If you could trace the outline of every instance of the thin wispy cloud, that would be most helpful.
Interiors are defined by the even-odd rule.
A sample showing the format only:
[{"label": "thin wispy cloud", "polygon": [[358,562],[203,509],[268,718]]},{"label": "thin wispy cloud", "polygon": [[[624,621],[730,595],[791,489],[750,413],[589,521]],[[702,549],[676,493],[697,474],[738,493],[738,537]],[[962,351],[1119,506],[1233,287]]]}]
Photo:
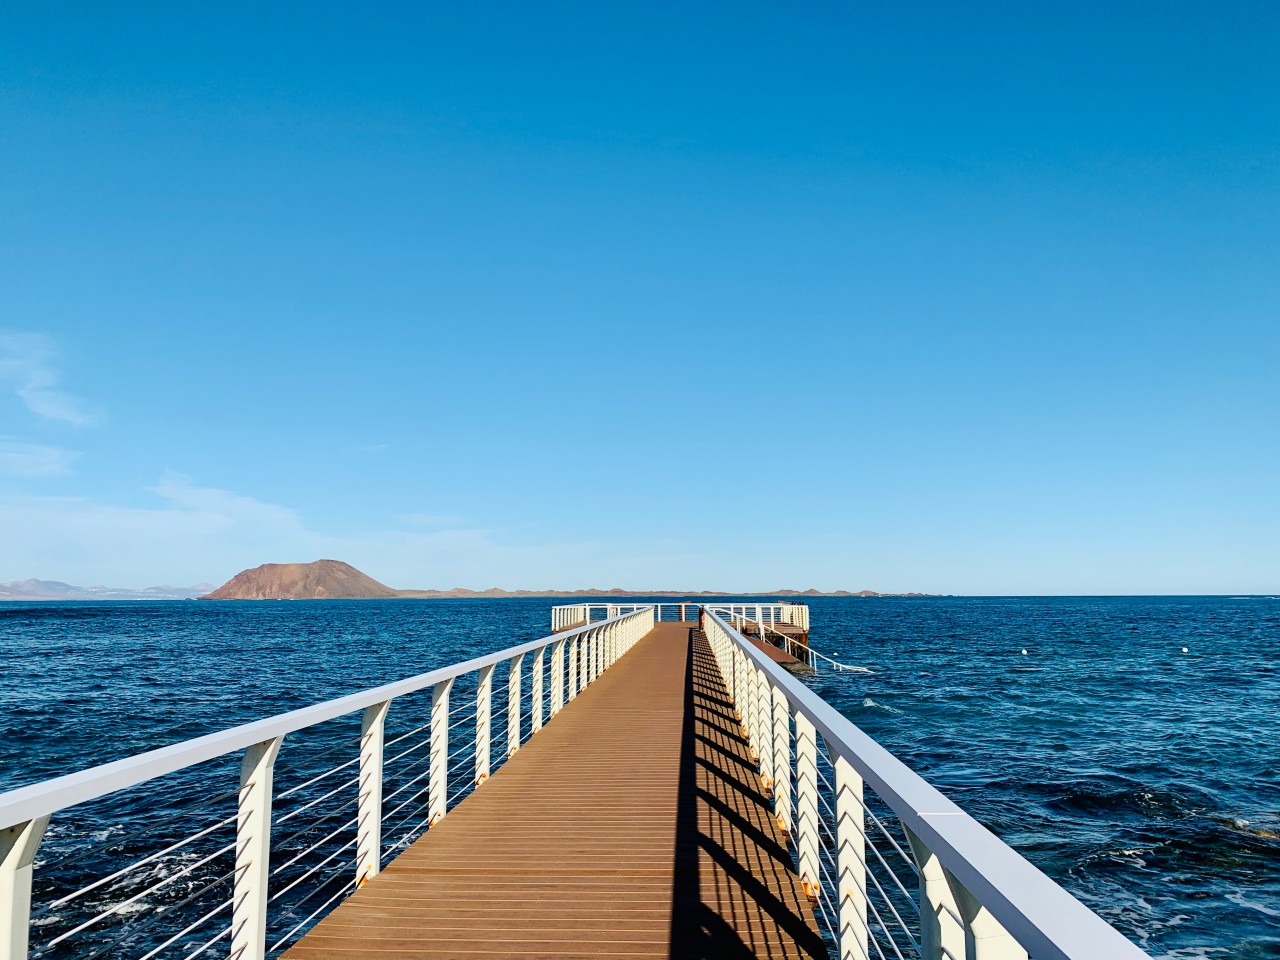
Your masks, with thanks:
[{"label": "thin wispy cloud", "polygon": [[80,455],[76,452],[56,447],[29,443],[0,437],[0,475],[28,478],[41,478],[61,475],[69,472],[71,463]]},{"label": "thin wispy cloud", "polygon": [[0,332],[0,385],[11,391],[33,413],[46,420],[63,422],[78,426],[88,425],[96,419],[82,399],[60,388],[60,376],[56,365],[57,351],[53,340],[44,334],[9,330]]},{"label": "thin wispy cloud", "polygon": [[[115,503],[88,498],[0,493],[0,581],[38,575],[74,583],[119,582],[221,582],[242,569],[266,562],[304,562],[322,558],[341,559],[395,587],[561,586],[595,582],[592,572],[614,566],[599,544],[561,542],[516,546],[492,531],[451,527],[400,527],[337,535],[310,526],[295,509],[231,491],[202,485],[181,473],[168,472],[146,490],[158,499],[151,505]],[[624,569],[615,572],[622,580],[641,582],[649,579]],[[568,571],[549,581],[548,570]]]}]

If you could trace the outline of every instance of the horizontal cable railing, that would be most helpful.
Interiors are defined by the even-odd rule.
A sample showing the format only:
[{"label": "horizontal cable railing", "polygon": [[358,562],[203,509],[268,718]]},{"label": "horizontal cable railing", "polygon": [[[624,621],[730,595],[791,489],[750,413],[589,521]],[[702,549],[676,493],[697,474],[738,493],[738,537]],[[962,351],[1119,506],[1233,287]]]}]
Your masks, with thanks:
[{"label": "horizontal cable railing", "polygon": [[585,624],[614,618],[646,608],[653,608],[655,621],[676,622],[696,620],[700,606],[698,602],[646,603],[584,603],[553,606],[552,611],[552,629],[557,632]]},{"label": "horizontal cable railing", "polygon": [[[599,620],[609,619],[647,607],[654,607],[655,621],[668,622],[683,622],[696,621],[703,604],[699,601],[628,603],[581,603],[552,606],[552,631],[560,631]],[[807,634],[809,627],[809,610],[806,604],[776,603],[732,604],[710,604],[708,608],[772,625],[783,624],[798,627]]]},{"label": "horizontal cable railing", "polygon": [[752,620],[742,613],[730,613],[726,611],[720,611],[723,618],[740,633],[748,636],[753,634],[764,642],[769,643],[786,652],[815,671],[824,664],[835,671],[873,673],[869,668],[846,664],[816,650],[794,634],[780,631],[767,620]]},{"label": "horizontal cable railing", "polygon": [[493,774],[515,752],[654,626],[654,607],[638,604],[607,619],[469,661],[0,795],[0,958],[184,958],[227,954],[236,960],[262,960],[279,954]]},{"label": "horizontal cable railing", "polygon": [[755,623],[772,625],[783,624],[799,628],[803,632],[808,633],[810,626],[809,609],[807,605],[787,602],[767,603],[725,603],[711,602],[706,604],[707,609],[728,617],[735,617]]},{"label": "horizontal cable railing", "polygon": [[741,718],[780,826],[789,834],[795,864],[821,929],[839,960],[1027,960],[1135,960],[1146,956],[1140,949],[955,805],[766,655],[731,624],[728,611],[708,608],[704,622],[707,636]]}]

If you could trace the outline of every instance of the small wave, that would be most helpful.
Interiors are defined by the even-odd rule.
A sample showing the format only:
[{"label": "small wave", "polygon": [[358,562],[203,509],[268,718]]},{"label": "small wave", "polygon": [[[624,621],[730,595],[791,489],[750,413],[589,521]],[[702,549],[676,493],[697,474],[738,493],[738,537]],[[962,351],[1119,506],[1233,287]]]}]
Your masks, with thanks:
[{"label": "small wave", "polygon": [[1140,868],[1148,867],[1148,857],[1157,851],[1153,848],[1130,848],[1128,849],[1113,849],[1103,850],[1089,855],[1084,858],[1084,864],[1089,867],[1094,867],[1101,862],[1115,863]]},{"label": "small wave", "polygon": [[869,697],[865,697],[860,704],[865,708],[870,709],[878,709],[893,714],[902,714],[903,711],[894,707],[881,703]]},{"label": "small wave", "polygon": [[1230,901],[1240,906],[1255,910],[1268,916],[1280,918],[1280,910],[1275,909],[1252,901],[1245,897],[1243,893],[1227,893],[1225,898]]},{"label": "small wave", "polygon": [[1092,817],[1114,818],[1118,814],[1131,813],[1155,820],[1178,820],[1193,815],[1199,805],[1195,799],[1174,791],[1120,777],[1109,777],[1087,782],[1045,785],[1058,793],[1048,803],[1053,808],[1076,814],[1085,814]]},{"label": "small wave", "polygon": [[1252,826],[1251,821],[1240,818],[1230,817],[1209,817],[1212,821],[1230,830],[1263,839],[1280,839],[1280,831],[1265,827]]}]

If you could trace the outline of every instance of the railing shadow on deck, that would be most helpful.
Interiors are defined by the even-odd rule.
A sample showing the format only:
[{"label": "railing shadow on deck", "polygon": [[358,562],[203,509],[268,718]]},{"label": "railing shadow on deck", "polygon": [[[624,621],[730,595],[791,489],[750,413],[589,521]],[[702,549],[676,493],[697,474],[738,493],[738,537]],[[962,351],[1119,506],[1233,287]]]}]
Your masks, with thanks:
[{"label": "railing shadow on deck", "polygon": [[[761,866],[743,863],[739,853],[750,851],[768,863],[765,868],[789,886],[790,855],[777,838],[754,822],[750,812],[757,812],[756,820],[770,823],[769,802],[747,753],[748,745],[727,694],[719,668],[705,639],[691,628],[686,672],[684,725],[680,758],[670,953],[671,960],[754,960],[762,956],[788,955],[827,960],[828,948],[809,922],[760,878]],[[720,902],[709,904],[704,889],[703,865],[708,861],[723,872],[730,889],[716,891]],[[744,942],[743,934],[764,940],[769,933],[757,923],[740,924],[743,916],[751,914],[776,925],[780,940],[794,941],[794,946]],[[700,804],[712,808],[734,836],[713,837],[704,832],[699,815]],[[736,927],[725,914],[739,921]]]}]

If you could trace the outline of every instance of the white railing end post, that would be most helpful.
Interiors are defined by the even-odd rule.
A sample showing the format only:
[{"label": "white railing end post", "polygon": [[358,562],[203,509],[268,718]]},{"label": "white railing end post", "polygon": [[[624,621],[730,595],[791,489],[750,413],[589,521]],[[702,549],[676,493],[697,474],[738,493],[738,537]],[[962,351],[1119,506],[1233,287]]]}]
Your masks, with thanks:
[{"label": "white railing end post", "polygon": [[521,689],[524,654],[509,660],[509,666],[507,700],[508,708],[507,729],[508,733],[507,756],[512,756],[518,751],[522,741],[522,693]]},{"label": "white railing end post", "polygon": [[479,785],[489,778],[491,770],[492,680],[495,664],[489,664],[479,670],[476,703],[475,759],[474,784]]},{"label": "white railing end post", "polygon": [[35,858],[50,818],[46,816],[31,820],[0,830],[0,960],[26,960],[28,955],[32,886]]},{"label": "white railing end post", "polygon": [[446,814],[448,782],[448,755],[449,702],[453,679],[449,678],[434,685],[432,689],[432,699],[430,721],[430,734],[428,784],[428,826],[434,825]]},{"label": "white railing end post", "polygon": [[921,951],[923,960],[942,960],[945,956],[966,957],[966,934],[961,924],[959,907],[940,861],[917,835],[904,825],[911,853],[919,871],[919,903],[921,922]]},{"label": "white railing end post", "polygon": [[236,869],[233,885],[233,907],[230,955],[238,960],[264,960],[266,951],[266,926],[270,864],[272,808],[274,766],[284,738],[276,737],[251,746],[246,750],[241,767],[236,838]]},{"label": "white railing end post", "polygon": [[385,730],[385,720],[391,701],[387,700],[367,707],[362,714],[360,741],[357,812],[357,887],[362,886],[371,878],[380,872],[381,858],[381,832]]}]

